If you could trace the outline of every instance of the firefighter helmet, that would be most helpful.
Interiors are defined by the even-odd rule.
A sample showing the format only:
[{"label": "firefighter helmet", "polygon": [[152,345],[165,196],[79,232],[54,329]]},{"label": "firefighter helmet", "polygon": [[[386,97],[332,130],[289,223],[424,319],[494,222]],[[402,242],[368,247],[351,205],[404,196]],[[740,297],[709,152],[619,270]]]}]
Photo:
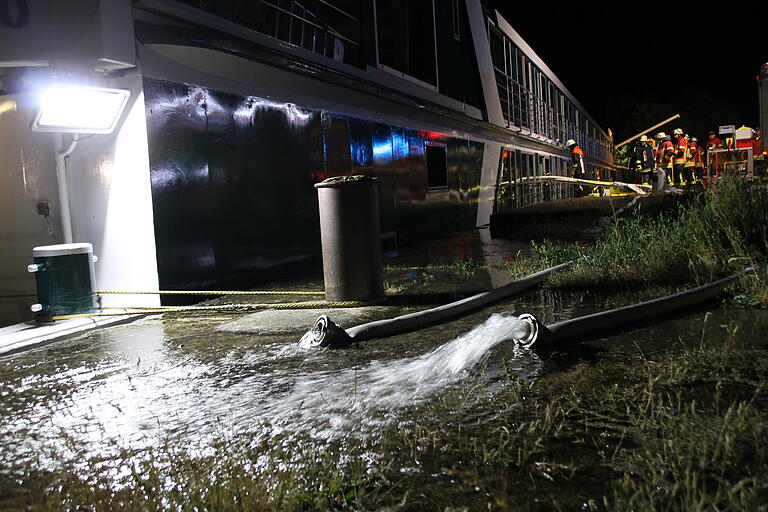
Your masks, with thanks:
[{"label": "firefighter helmet", "polygon": [[695,136],[690,139],[693,143],[699,142],[698,141],[697,137],[695,137]]},{"label": "firefighter helmet", "polygon": [[576,145],[576,144],[575,140],[571,139],[568,139],[566,142],[566,147],[570,147],[571,146]]},{"label": "firefighter helmet", "polygon": [[663,132],[659,132],[656,134],[656,138],[658,139],[662,139],[666,137],[666,134]]},{"label": "firefighter helmet", "polygon": [[640,142],[646,142],[648,139],[649,138],[645,135],[642,135],[640,138]]},{"label": "firefighter helmet", "polygon": [[673,135],[682,135],[683,133],[682,129],[678,128],[677,128],[673,130]]}]

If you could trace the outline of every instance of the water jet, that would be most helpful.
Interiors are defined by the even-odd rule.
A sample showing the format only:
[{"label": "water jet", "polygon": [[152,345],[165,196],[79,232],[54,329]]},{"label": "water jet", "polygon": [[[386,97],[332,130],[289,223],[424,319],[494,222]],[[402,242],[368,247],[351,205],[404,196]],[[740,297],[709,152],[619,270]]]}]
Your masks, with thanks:
[{"label": "water jet", "polygon": [[412,313],[389,319],[375,321],[344,329],[335,324],[327,315],[321,315],[310,330],[299,341],[301,348],[315,348],[320,347],[341,348],[357,342],[386,337],[401,333],[414,331],[437,323],[455,318],[465,313],[488,305],[540,284],[553,272],[573,263],[567,262],[535,273],[513,282],[495,289],[477,294],[467,298],[420,312]]}]

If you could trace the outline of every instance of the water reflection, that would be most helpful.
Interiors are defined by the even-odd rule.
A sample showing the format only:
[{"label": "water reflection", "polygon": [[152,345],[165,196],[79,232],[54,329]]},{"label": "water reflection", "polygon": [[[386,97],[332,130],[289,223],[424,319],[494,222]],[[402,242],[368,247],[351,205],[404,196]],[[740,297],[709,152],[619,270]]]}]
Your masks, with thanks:
[{"label": "water reflection", "polygon": [[[126,449],[139,449],[170,442],[201,448],[224,435],[248,434],[256,441],[296,431],[324,440],[353,433],[362,437],[375,436],[378,429],[397,419],[401,409],[420,407],[424,399],[447,388],[469,375],[472,369],[487,359],[493,346],[515,337],[519,322],[511,315],[494,315],[483,324],[446,344],[436,337],[420,345],[407,341],[415,353],[407,358],[395,345],[378,343],[357,351],[305,353],[291,338],[261,340],[245,348],[225,343],[223,336],[214,336],[204,322],[179,322],[150,319],[136,324],[97,331],[69,342],[10,358],[2,365],[2,413],[3,467],[10,468],[36,461],[46,468],[85,455],[113,458]],[[509,344],[516,370],[524,379],[533,379],[540,365],[535,355],[518,350]]]}]

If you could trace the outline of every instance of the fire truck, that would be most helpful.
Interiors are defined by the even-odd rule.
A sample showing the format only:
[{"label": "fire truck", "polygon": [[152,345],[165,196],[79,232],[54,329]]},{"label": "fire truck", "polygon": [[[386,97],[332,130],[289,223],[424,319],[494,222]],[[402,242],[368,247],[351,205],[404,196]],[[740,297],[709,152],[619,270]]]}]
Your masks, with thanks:
[{"label": "fire truck", "polygon": [[763,135],[768,127],[768,62],[762,66],[757,78],[759,94],[760,114],[760,129],[757,130],[747,126],[743,126],[737,129],[733,125],[719,126],[719,134],[724,137],[724,147],[710,149],[707,153],[707,174],[710,179],[721,175],[734,174],[741,175],[748,178],[761,177],[768,177],[768,146]]}]

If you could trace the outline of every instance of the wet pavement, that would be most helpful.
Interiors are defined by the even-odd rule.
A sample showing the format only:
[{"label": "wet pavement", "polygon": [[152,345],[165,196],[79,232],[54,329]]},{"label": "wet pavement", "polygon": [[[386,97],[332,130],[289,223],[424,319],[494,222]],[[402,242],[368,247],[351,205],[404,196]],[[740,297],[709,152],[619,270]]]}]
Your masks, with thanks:
[{"label": "wet pavement", "polygon": [[[70,466],[85,457],[110,458],[152,446],[176,446],[204,450],[222,437],[247,436],[254,443],[296,432],[321,442],[340,436],[376,437],[381,428],[411,416],[441,413],[433,398],[471,375],[477,377],[489,392],[509,372],[528,383],[542,375],[600,358],[621,360],[624,353],[641,348],[649,354],[666,350],[671,342],[697,343],[705,324],[716,330],[733,321],[749,322],[749,312],[702,311],[560,351],[543,354],[517,347],[510,339],[515,336],[517,313],[530,312],[546,324],[650,298],[642,292],[612,296],[538,289],[447,323],[410,333],[363,343],[354,349],[306,351],[299,348],[296,334],[257,335],[219,330],[238,317],[221,314],[179,317],[150,316],[131,324],[99,329],[44,347],[0,358],[0,472],[12,474],[39,468]],[[470,295],[510,281],[502,270],[444,266],[471,259],[476,264],[498,264],[526,250],[526,245],[491,239],[483,229],[388,253],[385,273],[388,288],[410,300],[379,313],[400,314],[424,308],[441,299]],[[319,277],[289,284],[288,288],[301,289],[320,286]],[[466,411],[469,416],[483,411]]]}]

